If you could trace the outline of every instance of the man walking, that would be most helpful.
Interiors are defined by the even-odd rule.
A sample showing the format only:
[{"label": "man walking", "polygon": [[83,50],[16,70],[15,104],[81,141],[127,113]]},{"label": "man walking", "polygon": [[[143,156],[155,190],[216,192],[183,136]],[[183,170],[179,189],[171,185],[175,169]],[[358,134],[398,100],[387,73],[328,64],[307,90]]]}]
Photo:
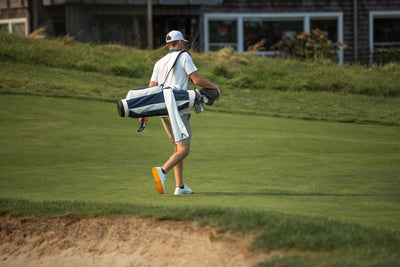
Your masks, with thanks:
[{"label": "man walking", "polygon": [[[166,35],[166,43],[170,51],[155,64],[152,75],[150,80],[149,87],[160,85],[164,87],[179,88],[183,90],[187,90],[188,83],[190,78],[197,86],[205,88],[215,89],[219,91],[219,87],[215,84],[210,82],[199,75],[190,55],[188,52],[180,53],[184,48],[186,41],[181,32],[173,30]],[[175,180],[176,184],[175,195],[182,194],[189,194],[193,192],[183,181],[183,160],[189,155],[192,132],[190,122],[190,110],[188,108],[180,111],[181,118],[190,136],[178,142],[175,142],[173,133],[169,117],[161,117],[162,122],[167,133],[171,141],[174,145],[174,154],[160,167],[154,167],[152,171],[155,181],[157,191],[162,195],[165,191],[165,185],[166,174],[172,169],[174,169]]]}]

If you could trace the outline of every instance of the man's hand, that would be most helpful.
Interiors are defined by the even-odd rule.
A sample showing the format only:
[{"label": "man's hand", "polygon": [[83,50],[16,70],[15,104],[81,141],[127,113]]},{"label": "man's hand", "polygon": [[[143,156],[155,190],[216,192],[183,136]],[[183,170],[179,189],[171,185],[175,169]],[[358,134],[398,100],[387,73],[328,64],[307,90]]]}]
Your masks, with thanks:
[{"label": "man's hand", "polygon": [[143,117],[139,119],[140,125],[139,129],[136,131],[140,132],[143,131],[144,127],[145,128],[148,121],[148,118],[147,117]]}]

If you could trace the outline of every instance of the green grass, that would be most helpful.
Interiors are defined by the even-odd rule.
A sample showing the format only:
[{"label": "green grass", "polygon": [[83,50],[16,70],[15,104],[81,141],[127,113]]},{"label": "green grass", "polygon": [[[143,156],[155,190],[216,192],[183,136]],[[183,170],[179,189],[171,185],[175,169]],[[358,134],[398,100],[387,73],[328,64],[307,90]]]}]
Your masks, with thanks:
[{"label": "green grass", "polygon": [[224,96],[212,107],[207,107],[203,114],[192,114],[194,136],[190,155],[185,162],[184,180],[196,193],[186,196],[173,196],[174,180],[172,172],[167,176],[166,195],[160,195],[155,191],[151,168],[162,164],[172,153],[172,148],[158,118],[151,118],[147,128],[141,133],[137,133],[138,121],[126,118],[118,118],[114,101],[123,97],[129,89],[147,86],[154,62],[166,51],[144,51],[118,46],[93,46],[76,43],[67,38],[55,40],[34,40],[0,33],[0,214],[48,216],[61,216],[72,214],[83,216],[117,214],[158,218],[165,220],[185,220],[215,227],[219,230],[254,234],[253,247],[268,251],[280,250],[284,256],[270,259],[259,266],[400,266],[400,156],[400,105],[398,96],[400,80],[398,64],[367,69],[360,66],[342,66],[235,55],[228,49],[218,53],[192,54],[201,74],[220,85]]},{"label": "green grass", "polygon": [[[242,116],[207,112],[192,116],[193,129],[195,134],[192,146],[192,153],[186,161],[185,177],[197,192],[185,200],[189,205],[219,205],[225,207],[269,210],[343,220],[374,226],[384,226],[399,231],[399,210],[398,206],[400,185],[397,181],[400,169],[399,149],[400,144],[398,127],[392,127],[301,121],[254,116]],[[119,118],[114,104],[101,102],[35,97],[2,95],[1,129],[1,197],[53,201],[66,200],[139,203],[157,205],[161,199],[164,204],[176,204],[177,198],[168,194],[159,197],[155,190],[150,170],[155,165],[161,165],[172,152],[172,148],[158,118],[151,118],[145,132],[137,133],[138,121],[128,118]],[[174,188],[172,171],[166,186],[170,194]],[[376,216],[369,216],[373,212]]]},{"label": "green grass", "polygon": [[399,265],[400,224],[399,191],[400,159],[399,155],[400,141],[398,127],[330,123],[252,116],[232,115],[207,111],[191,117],[195,136],[192,146],[192,152],[185,164],[185,180],[196,192],[189,196],[173,196],[174,184],[172,173],[167,176],[166,195],[159,195],[155,190],[151,170],[153,166],[162,164],[171,152],[171,146],[158,118],[152,118],[144,132],[136,133],[137,120],[118,118],[114,103],[46,97],[0,95],[2,109],[0,115],[1,130],[0,177],[0,213],[60,216],[68,214],[89,215],[116,214],[131,214],[137,216],[152,216],[160,219],[189,220],[240,233],[254,232],[256,237],[252,246],[266,250],[283,250],[286,257],[272,260],[276,266],[334,266],[341,264],[352,266]]}]

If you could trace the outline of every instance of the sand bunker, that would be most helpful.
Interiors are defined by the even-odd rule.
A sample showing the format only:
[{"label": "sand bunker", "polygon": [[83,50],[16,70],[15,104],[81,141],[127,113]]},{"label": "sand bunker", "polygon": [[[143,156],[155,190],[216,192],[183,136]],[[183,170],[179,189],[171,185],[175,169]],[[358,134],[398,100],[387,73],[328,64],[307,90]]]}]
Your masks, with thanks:
[{"label": "sand bunker", "polygon": [[85,266],[183,266],[249,266],[264,259],[265,254],[248,250],[248,238],[239,238],[226,234],[218,234],[212,229],[208,227],[200,227],[192,223],[182,222],[160,221],[152,219],[141,219],[129,217],[68,217],[52,219],[33,217],[21,217],[1,216],[0,221],[0,265],[9,267],[18,266],[28,267],[43,266],[57,266],[61,267],[72,266],[76,267]]}]

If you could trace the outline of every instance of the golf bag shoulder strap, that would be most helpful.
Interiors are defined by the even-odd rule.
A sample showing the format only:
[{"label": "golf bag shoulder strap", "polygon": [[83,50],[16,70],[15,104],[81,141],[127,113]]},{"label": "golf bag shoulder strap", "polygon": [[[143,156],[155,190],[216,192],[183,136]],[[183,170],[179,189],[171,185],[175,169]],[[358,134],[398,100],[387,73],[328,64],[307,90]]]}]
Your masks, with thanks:
[{"label": "golf bag shoulder strap", "polygon": [[160,86],[162,87],[160,88],[163,88],[165,83],[166,82],[168,77],[170,73],[173,69],[176,64],[177,61],[182,53],[186,52],[187,53],[191,56],[191,55],[188,51],[184,50],[182,51],[180,51],[175,60],[171,68],[168,72],[166,77],[164,81]]}]

